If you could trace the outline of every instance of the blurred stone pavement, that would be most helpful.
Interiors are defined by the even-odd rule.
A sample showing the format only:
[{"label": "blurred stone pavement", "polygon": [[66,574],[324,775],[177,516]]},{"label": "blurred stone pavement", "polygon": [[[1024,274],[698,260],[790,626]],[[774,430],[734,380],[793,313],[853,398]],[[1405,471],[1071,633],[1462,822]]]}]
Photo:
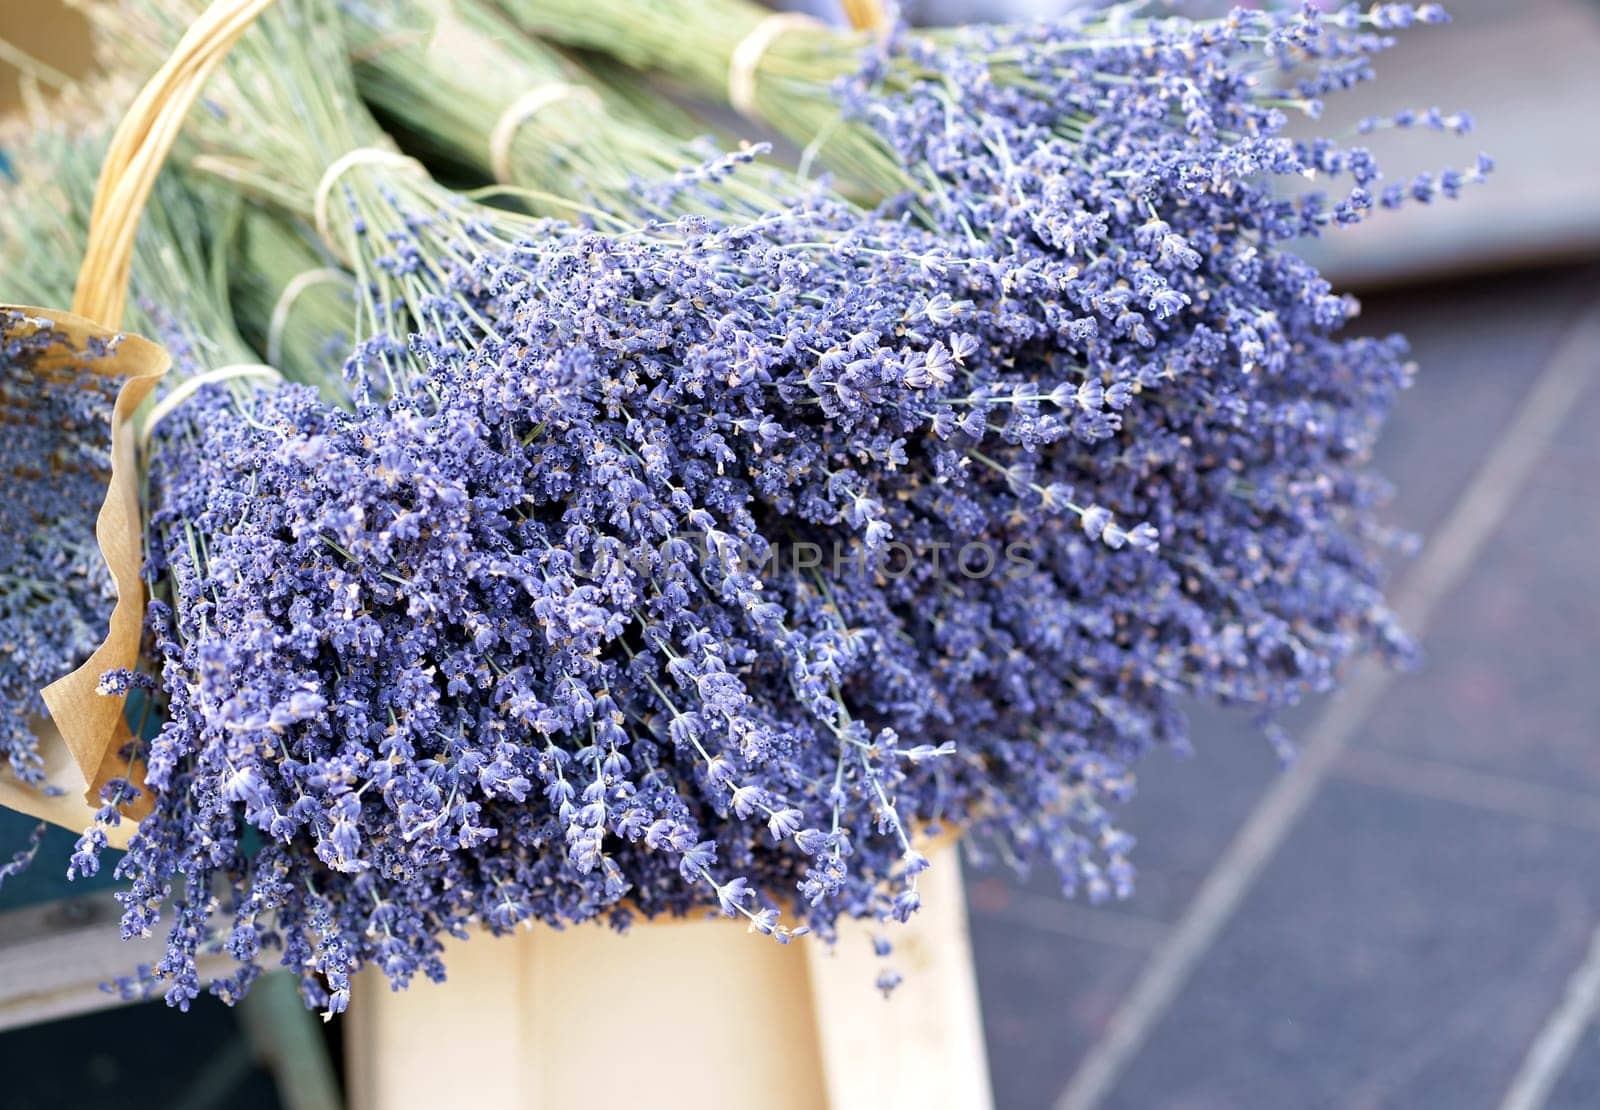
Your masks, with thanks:
[{"label": "blurred stone pavement", "polygon": [[1023,886],[993,875],[968,875],[972,925],[997,1103],[1002,1109],[1231,1110],[1330,1107],[1600,1107],[1600,718],[1600,515],[1593,500],[1600,471],[1600,266],[1519,273],[1366,298],[1361,331],[1408,333],[1422,371],[1388,427],[1377,460],[1399,489],[1389,517],[1425,537],[1421,556],[1396,568],[1393,594],[1413,629],[1423,627],[1427,663],[1413,675],[1358,669],[1345,693],[1299,712],[1290,723],[1302,755],[1287,773],[1243,714],[1198,713],[1190,760],[1159,753],[1144,765],[1123,822],[1138,838],[1136,896],[1103,908],[1062,900],[1046,874]]}]

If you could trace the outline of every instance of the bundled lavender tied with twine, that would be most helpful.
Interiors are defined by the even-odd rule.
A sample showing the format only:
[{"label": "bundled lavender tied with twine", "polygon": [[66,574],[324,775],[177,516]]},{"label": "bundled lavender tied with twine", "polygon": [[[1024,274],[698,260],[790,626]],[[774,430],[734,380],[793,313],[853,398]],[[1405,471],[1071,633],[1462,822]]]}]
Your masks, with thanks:
[{"label": "bundled lavender tied with twine", "polygon": [[[236,999],[269,957],[298,972],[308,1004],[343,1010],[354,970],[375,963],[396,983],[443,975],[441,935],[718,909],[780,939],[850,916],[904,920],[918,908],[919,836],[954,827],[1006,861],[1050,860],[1069,890],[1125,895],[1130,844],[1109,816],[1143,752],[1184,742],[1184,698],[1280,708],[1334,683],[1341,662],[1364,648],[1407,654],[1379,590],[1381,484],[1365,464],[1383,417],[1410,375],[1402,341],[1339,338],[1353,305],[1280,244],[1368,214],[1377,170],[1362,152],[1280,138],[1281,109],[1361,77],[1375,24],[1434,17],[1431,6],[1362,17],[1245,14],[1205,23],[1126,21],[971,31],[958,40],[895,38],[859,72],[861,40],[804,39],[802,54],[838,71],[791,86],[794,124],[838,136],[842,177],[885,195],[876,211],[800,183],[749,185],[749,150],[649,189],[650,147],[593,196],[566,182],[573,222],[527,217],[448,193],[392,149],[356,103],[334,13],[318,0],[287,0],[244,39],[195,131],[202,167],[314,228],[352,275],[356,306],[343,376],[247,394],[199,390],[156,429],[151,457],[150,672],[116,677],[156,695],[164,720],[145,752],[152,809],[121,861],[125,933],[152,932],[166,902],[175,909],[166,958],[145,977],[181,1006],[200,992],[197,955],[223,946],[242,966],[211,989]],[[157,55],[188,9],[152,1],[105,15],[124,49]],[[1269,179],[1310,169],[1353,179],[1338,202],[1281,200]],[[679,71],[723,80],[760,67],[747,27],[725,57],[708,50]],[[1257,57],[1321,69],[1290,93],[1256,84]],[[196,365],[215,322],[187,332],[153,313],[157,329]],[[89,831],[73,866],[94,868],[104,832]],[[567,5],[540,0],[541,27],[562,30]],[[1454,194],[1466,178],[1446,174],[1411,191]],[[746,107],[761,103],[758,74],[734,82]],[[625,5],[583,4],[588,28]],[[768,23],[760,55],[781,56]]]}]

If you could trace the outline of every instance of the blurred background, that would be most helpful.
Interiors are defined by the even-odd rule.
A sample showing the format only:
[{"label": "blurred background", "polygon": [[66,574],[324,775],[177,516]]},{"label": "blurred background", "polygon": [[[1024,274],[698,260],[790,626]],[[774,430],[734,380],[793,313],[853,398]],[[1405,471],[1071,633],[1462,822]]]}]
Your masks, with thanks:
[{"label": "blurred background", "polygon": [[[1393,598],[1428,653],[1418,674],[1357,669],[1338,698],[1303,707],[1289,722],[1301,755],[1287,772],[1244,715],[1196,714],[1193,758],[1157,754],[1145,764],[1124,822],[1138,837],[1139,888],[1132,900],[1102,907],[1061,900],[1051,881],[968,874],[970,916],[998,1107],[1241,1110],[1316,1107],[1600,1107],[1600,511],[1600,11],[1594,0],[1451,0],[1452,25],[1411,35],[1379,62],[1380,83],[1330,102],[1333,125],[1406,106],[1471,112],[1478,130],[1466,139],[1418,134],[1371,142],[1392,180],[1493,154],[1497,171],[1459,202],[1409,210],[1306,247],[1337,283],[1362,295],[1361,331],[1408,333],[1422,371],[1384,437],[1378,463],[1398,487],[1390,518],[1423,538],[1420,555],[1395,567]],[[156,1004],[119,1008],[95,986],[134,961],[105,923],[116,914],[101,885],[71,885],[42,865],[0,892],[0,1101],[7,1107],[335,1107],[338,1022],[322,1028],[271,984],[236,1011],[206,1003],[184,1016]],[[84,65],[86,27],[54,0],[0,0],[0,38],[70,73]],[[916,0],[907,11],[928,23],[1051,13],[1061,0]],[[17,71],[0,52],[0,113],[18,103]],[[22,842],[32,822],[0,815],[0,856]],[[55,830],[40,859],[64,859],[72,837]],[[798,5],[835,19],[834,0]]]}]

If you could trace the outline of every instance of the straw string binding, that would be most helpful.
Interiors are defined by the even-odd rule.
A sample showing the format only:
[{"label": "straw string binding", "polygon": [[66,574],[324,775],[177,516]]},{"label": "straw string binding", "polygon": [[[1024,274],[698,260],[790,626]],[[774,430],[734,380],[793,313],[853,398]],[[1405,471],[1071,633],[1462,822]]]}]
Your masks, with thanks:
[{"label": "straw string binding", "polygon": [[757,104],[757,73],[763,57],[777,39],[787,32],[821,28],[826,26],[812,16],[796,12],[778,12],[767,16],[757,23],[735,47],[730,58],[727,98],[729,105],[748,119],[759,120],[760,116]]},{"label": "straw string binding", "polygon": [[599,99],[591,88],[557,81],[534,86],[508,105],[495,124],[490,134],[490,165],[496,181],[505,184],[511,183],[512,176],[510,158],[514,141],[521,127],[546,108],[565,100],[581,100],[596,109],[600,108]]},{"label": "straw string binding", "polygon": [[138,443],[141,454],[148,450],[149,443],[159,423],[202,389],[208,386],[238,379],[259,378],[275,384],[282,381],[282,375],[273,367],[262,364],[233,364],[214,369],[187,379],[173,389],[152,407],[140,430]]},{"label": "straw string binding", "polygon": [[353,278],[345,271],[332,267],[324,267],[306,270],[296,275],[283,288],[271,314],[266,339],[267,363],[274,365],[281,364],[283,334],[294,304],[303,293],[318,284],[352,282]]},{"label": "straw string binding", "polygon": [[316,186],[313,205],[314,225],[319,237],[329,248],[342,258],[346,253],[337,239],[333,236],[330,219],[330,205],[333,189],[345,174],[358,167],[370,165],[385,165],[425,174],[420,164],[413,158],[383,147],[361,147],[347,152],[328,165]]}]

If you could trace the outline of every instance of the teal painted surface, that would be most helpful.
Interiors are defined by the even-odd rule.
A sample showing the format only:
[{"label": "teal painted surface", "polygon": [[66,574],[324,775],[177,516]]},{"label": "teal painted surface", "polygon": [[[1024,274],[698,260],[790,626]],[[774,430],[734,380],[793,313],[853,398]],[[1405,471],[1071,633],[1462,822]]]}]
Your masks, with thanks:
[{"label": "teal painted surface", "polygon": [[[102,869],[97,876],[69,882],[65,873],[77,836],[69,830],[50,826],[32,865],[21,874],[10,878],[0,889],[0,913],[53,900],[110,889],[117,885],[112,873],[122,853],[108,850],[102,857]],[[9,859],[13,853],[23,848],[38,822],[33,818],[0,808],[0,859]]]}]

